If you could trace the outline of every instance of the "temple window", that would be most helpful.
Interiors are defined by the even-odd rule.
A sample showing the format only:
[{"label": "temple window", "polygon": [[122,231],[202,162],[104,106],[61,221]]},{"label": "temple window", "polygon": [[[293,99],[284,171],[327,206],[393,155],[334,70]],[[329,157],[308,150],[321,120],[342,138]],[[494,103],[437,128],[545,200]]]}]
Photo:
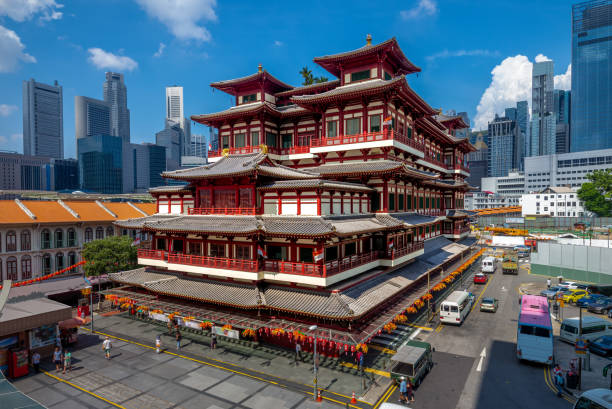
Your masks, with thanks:
[{"label": "temple window", "polygon": [[235,248],[235,258],[238,259],[250,259],[250,247],[245,245],[236,245]]},{"label": "temple window", "polygon": [[287,247],[283,246],[272,246],[268,245],[267,248],[267,254],[269,259],[274,260],[287,260]]},{"label": "temple window", "polygon": [[325,260],[328,261],[337,260],[338,258],[338,247],[336,246],[331,247],[325,248]]},{"label": "temple window", "polygon": [[259,145],[259,131],[252,131],[251,134],[251,146],[255,146]]},{"label": "temple window", "polygon": [[380,115],[369,115],[370,132],[379,132],[381,128],[381,119]]},{"label": "temple window", "polygon": [[234,139],[235,141],[234,146],[238,148],[245,147],[246,145],[246,134],[244,133],[234,134]]},{"label": "temple window", "polygon": [[367,238],[366,239],[362,241],[362,255],[371,251],[370,240],[371,239]]},{"label": "temple window", "polygon": [[225,257],[225,245],[223,244],[210,244],[210,256],[213,257]]},{"label": "temple window", "polygon": [[201,255],[201,243],[199,242],[189,242],[188,245],[188,253],[192,255]]},{"label": "temple window", "polygon": [[220,208],[236,208],[236,193],[235,189],[221,189],[219,188],[214,190],[214,199],[215,207]]},{"label": "temple window", "polygon": [[387,80],[391,80],[392,78],[392,77],[388,72],[384,71],[384,79]]},{"label": "temple window", "polygon": [[399,194],[398,201],[398,210],[404,210],[404,196],[403,194]]},{"label": "temple window", "polygon": [[244,208],[249,208],[254,207],[254,205],[252,199],[253,198],[252,193],[252,189],[250,188],[240,188],[239,191],[239,207]]},{"label": "temple window", "polygon": [[361,118],[352,118],[346,120],[346,130],[345,134],[348,135],[355,135],[360,133],[361,131]]},{"label": "temple window", "polygon": [[229,147],[229,136],[226,135],[221,137],[221,143],[222,149],[230,148]]},{"label": "temple window", "polygon": [[293,138],[291,134],[286,134],[282,135],[282,148],[290,148],[293,146],[292,139]]},{"label": "temple window", "polygon": [[166,250],[166,239],[164,238],[157,238],[156,241],[156,249],[161,250]]},{"label": "temple window", "polygon": [[308,146],[310,145],[310,141],[311,135],[298,135],[297,142],[297,146]]},{"label": "temple window", "polygon": [[242,103],[245,104],[243,103],[255,102],[257,99],[257,94],[253,93],[255,94],[250,94],[242,96]]},{"label": "temple window", "polygon": [[266,132],[266,145],[270,147],[276,147],[276,134],[275,134],[271,132]]},{"label": "temple window", "polygon": [[338,134],[338,122],[336,121],[327,121],[327,138],[333,138],[337,136]]},{"label": "temple window", "polygon": [[308,263],[312,263],[313,261],[313,249],[308,247],[300,247],[299,250],[299,260],[302,262]]},{"label": "temple window", "polygon": [[351,73],[351,82],[361,81],[362,80],[369,79],[370,77],[370,69],[366,70]]},{"label": "temple window", "polygon": [[407,195],[407,210],[408,210],[412,209],[412,195]]},{"label": "temple window", "polygon": [[344,245],[344,256],[346,257],[351,256],[356,254],[356,242],[351,242],[353,243],[348,243]]},{"label": "temple window", "polygon": [[419,209],[423,209],[424,207],[424,203],[423,198],[421,195],[419,198]]},{"label": "temple window", "polygon": [[180,253],[184,252],[184,243],[182,239],[174,239],[172,245],[172,251],[176,252],[180,252]]},{"label": "temple window", "polygon": [[205,189],[202,189],[199,196],[200,200],[199,205],[200,208],[208,208],[212,207],[211,198],[211,194],[210,190]]},{"label": "temple window", "polygon": [[395,194],[393,193],[389,193],[389,209],[387,210],[394,211],[395,209]]}]

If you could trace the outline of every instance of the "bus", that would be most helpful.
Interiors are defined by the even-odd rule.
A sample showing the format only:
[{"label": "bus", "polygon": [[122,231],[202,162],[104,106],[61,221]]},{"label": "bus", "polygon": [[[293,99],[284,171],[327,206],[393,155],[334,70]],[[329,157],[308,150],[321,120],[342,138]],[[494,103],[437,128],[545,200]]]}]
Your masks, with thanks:
[{"label": "bus", "polygon": [[466,291],[454,291],[440,304],[440,322],[461,325],[470,311],[474,301],[474,296],[470,293]]},{"label": "bus", "polygon": [[541,363],[549,365],[553,363],[553,333],[548,301],[546,297],[534,295],[523,295],[521,301],[517,332],[517,359]]}]

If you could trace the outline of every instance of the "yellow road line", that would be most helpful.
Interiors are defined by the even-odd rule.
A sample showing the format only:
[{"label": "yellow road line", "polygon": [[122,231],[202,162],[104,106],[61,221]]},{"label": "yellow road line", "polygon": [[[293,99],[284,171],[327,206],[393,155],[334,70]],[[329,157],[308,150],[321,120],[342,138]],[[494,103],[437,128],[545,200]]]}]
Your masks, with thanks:
[{"label": "yellow road line", "polygon": [[413,324],[406,324],[409,326],[423,330],[428,331],[433,331],[434,329],[429,327],[421,326]]},{"label": "yellow road line", "polygon": [[493,280],[488,280],[486,285],[483,288],[477,299],[475,301],[470,311],[471,312],[475,309],[478,303],[484,294],[489,285],[492,281]]},{"label": "yellow road line", "polygon": [[116,407],[122,409],[128,409],[99,395],[81,387],[69,381],[56,376],[48,372],[43,370],[42,372],[46,375],[61,382],[68,384],[68,385],[73,387],[84,392]]},{"label": "yellow road line", "polygon": [[[390,373],[385,371],[381,371],[373,368],[364,368],[364,372],[374,373],[378,375],[384,376],[388,378],[390,378]],[[356,364],[348,363],[343,363],[340,365],[347,367],[355,369],[358,369],[358,366]]]},{"label": "yellow road line", "polygon": [[435,330],[436,333],[442,332],[441,331],[443,327],[441,323],[439,323]]},{"label": "yellow road line", "polygon": [[[552,375],[550,372],[550,367],[545,367],[544,370],[544,376],[545,382],[550,390],[554,393],[556,394],[558,393],[558,389],[555,385],[553,380],[552,379]],[[570,403],[574,404],[574,401],[568,397],[563,393],[562,392],[561,397]]]},{"label": "yellow road line", "polygon": [[[179,354],[165,350],[161,352],[205,365],[214,367],[223,370],[255,379],[268,383],[276,385],[283,386],[277,382],[259,377],[239,371],[217,365]],[[94,330],[93,333],[95,333],[125,342],[136,345],[153,350],[157,348],[148,345],[129,340]],[[330,393],[339,396],[349,399],[352,397],[321,388],[322,392]],[[238,365],[212,358],[206,358],[218,362],[236,367],[240,367]],[[322,396],[322,398],[342,404],[345,402],[336,401],[330,398]],[[267,374],[259,371],[248,369],[251,371],[266,376],[270,376]],[[359,400],[359,402],[372,406],[370,403]],[[299,384],[303,386],[311,386],[313,385]],[[81,328],[89,331],[91,331],[87,328]],[[349,405],[350,406],[358,408],[357,406]],[[312,392],[308,393],[312,395]]]},{"label": "yellow road line", "polygon": [[369,347],[370,348],[380,351],[384,353],[391,354],[395,354],[396,352],[397,351],[393,350],[383,347],[376,345],[371,344]]},{"label": "yellow road line", "polygon": [[380,405],[388,400],[389,398],[397,388],[397,385],[394,384],[389,387],[389,388],[383,395],[376,404],[373,409],[378,409]]}]

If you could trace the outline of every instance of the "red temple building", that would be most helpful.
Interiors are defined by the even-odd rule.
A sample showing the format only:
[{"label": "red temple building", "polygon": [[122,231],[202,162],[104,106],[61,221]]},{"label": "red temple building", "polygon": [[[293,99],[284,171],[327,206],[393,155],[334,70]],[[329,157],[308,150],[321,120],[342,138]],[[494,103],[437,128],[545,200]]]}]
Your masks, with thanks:
[{"label": "red temple building", "polygon": [[138,263],[147,267],[114,274],[111,279],[124,285],[120,292],[142,300],[175,300],[201,306],[215,322],[256,329],[283,325],[290,329],[313,322],[330,329],[330,339],[352,343],[364,342],[378,329],[380,308],[390,308],[409,290],[420,283],[426,272],[444,261],[421,260],[429,243],[461,245],[469,233],[467,215],[462,211],[469,173],[463,158],[475,148],[466,140],[455,137],[455,130],[467,127],[460,117],[448,117],[431,108],[409,85],[408,76],[420,71],[404,54],[394,38],[373,46],[369,35],[366,45],[356,50],[313,59],[337,79],[307,86],[291,87],[261,68],[246,77],[212,83],[212,87],[235,97],[235,106],[220,112],[192,116],[191,120],[218,129],[218,150],[209,152],[209,165],[163,173],[164,178],[184,182],[183,186],[167,186],[150,189],[157,202],[157,215],[117,222],[118,226],[146,231],[152,239],[138,250]]}]

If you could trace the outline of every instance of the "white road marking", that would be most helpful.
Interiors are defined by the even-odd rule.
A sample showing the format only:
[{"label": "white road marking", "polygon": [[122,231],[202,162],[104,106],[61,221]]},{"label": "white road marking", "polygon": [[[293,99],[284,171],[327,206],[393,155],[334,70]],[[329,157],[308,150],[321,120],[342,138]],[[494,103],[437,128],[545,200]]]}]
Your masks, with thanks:
[{"label": "white road marking", "polygon": [[415,331],[409,336],[409,340],[413,340],[421,331],[421,329],[420,328]]},{"label": "white road marking", "polygon": [[506,286],[502,286],[501,291],[509,291],[504,287]]},{"label": "white road marking", "polygon": [[477,372],[481,372],[484,359],[486,356],[486,346],[482,351],[480,355],[480,359],[476,369]]}]

